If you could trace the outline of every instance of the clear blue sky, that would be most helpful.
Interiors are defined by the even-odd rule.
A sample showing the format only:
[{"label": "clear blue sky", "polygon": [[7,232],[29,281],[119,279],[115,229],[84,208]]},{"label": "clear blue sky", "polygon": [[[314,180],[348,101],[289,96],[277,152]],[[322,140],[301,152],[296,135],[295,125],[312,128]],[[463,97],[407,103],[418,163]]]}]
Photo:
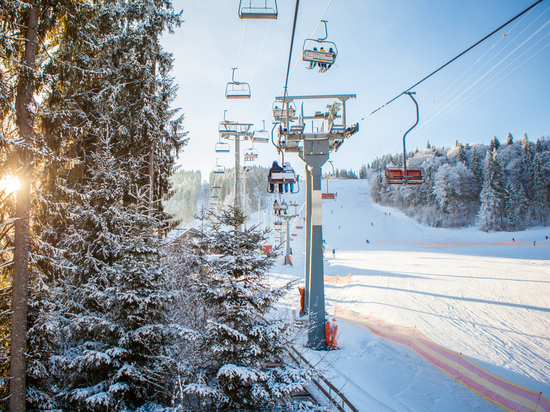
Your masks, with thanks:
[{"label": "clear blue sky", "polygon": [[[356,94],[358,99],[348,101],[348,124],[360,121],[360,132],[348,139],[336,154],[330,154],[335,167],[358,169],[378,156],[400,151],[403,132],[415,122],[414,104],[406,95],[361,122],[365,116],[421,79],[535,2],[529,0],[301,0],[299,10],[289,82],[289,95],[326,94]],[[205,180],[219,157],[219,163],[231,168],[234,163],[233,155],[215,153],[214,148],[218,138],[218,125],[226,108],[228,120],[254,124],[260,130],[263,119],[270,129],[272,124],[271,107],[275,96],[282,94],[287,66],[295,0],[278,1],[279,17],[276,21],[245,21],[238,18],[239,0],[175,0],[175,10],[183,10],[184,24],[172,35],[164,35],[163,44],[175,57],[173,76],[180,89],[174,107],[180,107],[185,115],[184,127],[189,132],[190,142],[178,161],[185,170],[201,170]],[[424,148],[427,141],[438,146],[452,146],[457,139],[463,143],[487,143],[495,134],[502,142],[509,131],[519,140],[525,131],[531,140],[550,135],[550,0],[545,0],[520,21],[516,21],[414,89],[420,108],[420,123],[407,139],[407,149]],[[318,24],[326,9],[324,19],[328,20],[329,39],[336,43],[339,53],[336,64],[325,74],[307,70],[300,57],[304,38],[324,36],[323,26]],[[226,100],[225,86],[231,79],[231,68],[238,66],[235,79],[250,83],[252,92],[251,100]],[[255,144],[260,153],[258,164],[269,166],[277,157],[274,146]],[[288,157],[299,174],[305,166],[296,154]],[[309,103],[304,109],[306,113],[325,109],[324,103],[317,107]]]}]

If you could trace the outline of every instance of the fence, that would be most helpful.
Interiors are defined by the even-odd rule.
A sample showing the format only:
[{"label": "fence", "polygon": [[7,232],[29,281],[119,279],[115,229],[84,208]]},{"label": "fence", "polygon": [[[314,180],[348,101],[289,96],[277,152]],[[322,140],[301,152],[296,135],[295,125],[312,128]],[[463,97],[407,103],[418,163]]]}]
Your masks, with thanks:
[{"label": "fence", "polygon": [[515,246],[535,246],[550,245],[550,242],[539,242],[531,241],[527,239],[520,239],[516,240],[510,240],[498,242],[435,242],[413,241],[375,241],[374,244],[413,244],[420,245],[421,248],[452,247],[457,246],[468,246],[472,247],[479,246],[508,246],[506,247]]},{"label": "fence", "polygon": [[341,276],[335,275],[337,276],[331,276],[325,275],[324,278],[325,283],[345,284],[349,284],[351,281],[351,274],[349,274],[345,276]]},{"label": "fence", "polygon": [[485,370],[461,354],[449,350],[435,343],[420,332],[415,328],[394,325],[371,315],[364,315],[340,308],[336,306],[334,315],[344,320],[352,321],[367,327],[374,333],[394,342],[408,346],[419,355],[465,386],[491,402],[509,411],[520,412],[550,412],[550,401],[540,393],[519,386]]}]

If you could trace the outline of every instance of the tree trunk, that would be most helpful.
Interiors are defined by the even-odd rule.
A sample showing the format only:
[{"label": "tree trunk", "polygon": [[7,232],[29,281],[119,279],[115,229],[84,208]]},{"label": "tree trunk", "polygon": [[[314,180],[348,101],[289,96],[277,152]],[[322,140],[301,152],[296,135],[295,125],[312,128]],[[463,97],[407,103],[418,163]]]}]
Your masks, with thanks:
[{"label": "tree trunk", "polygon": [[10,372],[10,397],[9,404],[10,412],[22,412],[26,410],[26,361],[27,327],[28,281],[29,239],[30,184],[32,173],[30,148],[33,140],[33,117],[29,107],[32,101],[34,71],[35,67],[40,0],[35,0],[28,14],[27,23],[25,52],[20,74],[15,105],[16,109],[17,123],[22,143],[18,150],[19,171],[18,176],[21,186],[17,193],[14,256],[14,264],[12,302],[12,316]]}]

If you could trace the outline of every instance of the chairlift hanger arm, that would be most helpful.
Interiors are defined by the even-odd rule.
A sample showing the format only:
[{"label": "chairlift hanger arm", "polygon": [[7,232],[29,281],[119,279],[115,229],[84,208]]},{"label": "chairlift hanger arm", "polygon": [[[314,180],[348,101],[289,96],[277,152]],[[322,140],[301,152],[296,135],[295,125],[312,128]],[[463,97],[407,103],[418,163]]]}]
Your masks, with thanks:
[{"label": "chairlift hanger arm", "polygon": [[416,121],[414,125],[406,131],[406,132],[403,137],[403,162],[404,172],[405,176],[407,176],[406,155],[406,147],[405,140],[408,133],[418,124],[419,120],[419,109],[417,101],[416,101],[412,95],[416,93],[414,92],[405,92],[402,94],[407,94],[413,101],[415,105],[416,109]]}]

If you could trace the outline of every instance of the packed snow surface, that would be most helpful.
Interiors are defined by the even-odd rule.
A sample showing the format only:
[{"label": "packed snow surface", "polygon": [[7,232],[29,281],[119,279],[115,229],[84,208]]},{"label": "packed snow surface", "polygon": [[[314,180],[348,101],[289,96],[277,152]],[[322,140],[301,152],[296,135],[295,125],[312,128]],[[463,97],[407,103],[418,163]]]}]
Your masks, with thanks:
[{"label": "packed snow surface", "polygon": [[[346,285],[325,284],[326,309],[331,321],[335,305],[364,314],[372,314],[394,324],[413,327],[442,346],[464,355],[485,369],[521,386],[550,395],[550,241],[546,239],[550,228],[541,228],[518,232],[485,233],[473,228],[451,230],[421,226],[395,209],[377,205],[369,197],[367,180],[331,180],[330,191],[337,192],[336,200],[323,200],[323,235],[325,246],[324,274],[330,276],[351,274],[351,283]],[[324,352],[308,350],[299,341],[296,348],[325,371],[324,375],[343,392],[360,411],[498,411],[502,410],[455,381],[405,346],[393,343],[372,333],[364,326],[337,320],[339,351]],[[292,280],[302,285],[304,277],[304,230],[293,228],[292,243],[294,266],[283,266],[281,257],[269,278],[273,287]],[[281,304],[285,309],[299,311],[299,295],[296,287]],[[298,211],[305,201],[301,193],[285,199],[299,202]],[[252,214],[250,222],[257,223],[257,214]],[[304,226],[301,216],[297,226]],[[274,217],[268,216],[268,226]]]}]

